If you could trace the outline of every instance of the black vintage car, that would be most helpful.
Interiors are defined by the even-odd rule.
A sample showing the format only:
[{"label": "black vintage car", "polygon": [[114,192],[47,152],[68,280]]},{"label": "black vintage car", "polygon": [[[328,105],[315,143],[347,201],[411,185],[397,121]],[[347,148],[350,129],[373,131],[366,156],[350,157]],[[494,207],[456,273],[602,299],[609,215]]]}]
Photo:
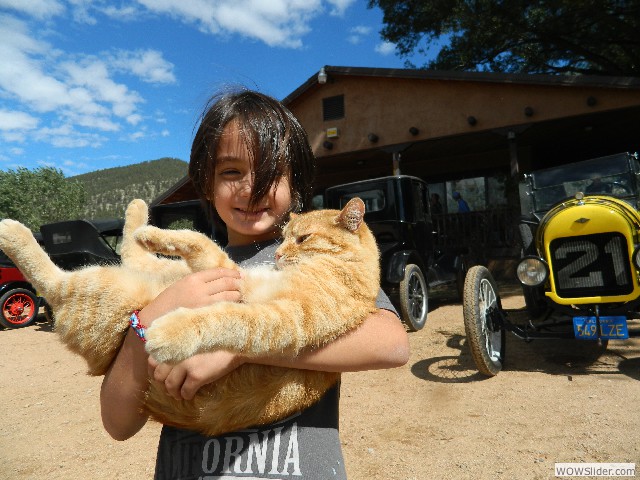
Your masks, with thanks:
[{"label": "black vintage car", "polygon": [[461,293],[467,266],[469,262],[467,250],[438,249],[436,242],[437,234],[430,210],[428,184],[423,180],[413,176],[399,175],[361,181],[331,187],[325,190],[324,203],[326,208],[340,209],[353,197],[360,197],[366,204],[365,221],[376,237],[381,255],[381,279],[382,287],[395,305],[409,330],[417,331],[425,325],[428,312],[428,291],[433,288],[452,288]]},{"label": "black vintage car", "polygon": [[122,240],[124,219],[113,219],[93,220],[79,219],[45,224],[40,227],[44,248],[55,264],[66,270],[71,270],[83,266],[118,262],[120,258],[119,252]]}]

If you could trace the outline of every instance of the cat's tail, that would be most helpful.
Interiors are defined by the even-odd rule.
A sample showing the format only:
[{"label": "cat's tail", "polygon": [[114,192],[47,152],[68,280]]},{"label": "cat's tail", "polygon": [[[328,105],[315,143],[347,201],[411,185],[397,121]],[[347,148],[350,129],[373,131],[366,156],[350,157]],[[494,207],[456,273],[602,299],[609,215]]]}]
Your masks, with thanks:
[{"label": "cat's tail", "polygon": [[30,229],[15,220],[5,219],[0,222],[0,248],[15,264],[28,281],[33,285],[40,294],[46,297],[51,285],[64,276],[64,272],[52,262],[48,255],[37,242]]}]

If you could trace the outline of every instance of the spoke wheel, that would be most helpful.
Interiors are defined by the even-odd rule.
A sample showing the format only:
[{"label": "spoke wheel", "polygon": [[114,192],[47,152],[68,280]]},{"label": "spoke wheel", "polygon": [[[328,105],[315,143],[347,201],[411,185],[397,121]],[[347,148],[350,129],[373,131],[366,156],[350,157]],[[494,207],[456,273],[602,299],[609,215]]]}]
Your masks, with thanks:
[{"label": "spoke wheel", "polygon": [[10,290],[0,297],[0,305],[1,311],[0,320],[0,324],[6,328],[16,328],[25,327],[34,323],[37,317],[37,306],[38,304],[36,296],[29,290],[19,288]]},{"label": "spoke wheel", "polygon": [[428,311],[428,293],[425,279],[419,267],[413,264],[409,264],[406,266],[404,278],[400,283],[400,307],[402,319],[405,324],[410,331],[417,331],[423,328],[426,322]]},{"label": "spoke wheel", "polygon": [[463,311],[465,328],[468,344],[476,366],[481,373],[488,376],[495,376],[503,367],[505,351],[505,331],[501,316],[501,303],[497,291],[497,287],[491,274],[485,266],[475,266],[470,269],[466,276],[463,303]]}]

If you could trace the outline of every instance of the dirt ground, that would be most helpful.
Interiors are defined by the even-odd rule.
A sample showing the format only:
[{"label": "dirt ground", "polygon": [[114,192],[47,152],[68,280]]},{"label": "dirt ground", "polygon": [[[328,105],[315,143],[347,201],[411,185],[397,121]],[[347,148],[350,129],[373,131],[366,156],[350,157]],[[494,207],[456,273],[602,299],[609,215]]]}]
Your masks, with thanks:
[{"label": "dirt ground", "polygon": [[[349,478],[354,480],[493,479],[554,479],[554,462],[623,462],[640,464],[640,416],[637,409],[640,396],[640,339],[610,343],[607,352],[596,360],[585,360],[584,343],[559,341],[525,343],[511,335],[507,339],[507,366],[497,377],[486,379],[477,373],[466,347],[461,304],[452,302],[432,303],[427,325],[421,332],[410,333],[411,359],[406,366],[392,370],[344,374],[341,407],[341,435]],[[115,442],[102,429],[99,413],[100,378],[87,377],[82,360],[65,350],[46,322],[23,329],[0,331],[0,406],[0,479],[151,479],[160,426],[150,423],[135,437],[127,442]],[[502,298],[505,309],[519,307],[523,301],[518,295]]]}]

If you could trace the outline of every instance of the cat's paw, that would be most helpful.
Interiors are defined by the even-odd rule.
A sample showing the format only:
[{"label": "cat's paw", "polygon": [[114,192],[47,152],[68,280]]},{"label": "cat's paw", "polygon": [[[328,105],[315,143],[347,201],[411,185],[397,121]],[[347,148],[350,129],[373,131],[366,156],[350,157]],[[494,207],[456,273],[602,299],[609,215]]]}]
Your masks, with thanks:
[{"label": "cat's paw", "polygon": [[0,248],[4,250],[16,245],[21,244],[33,237],[32,231],[16,220],[9,219],[0,220]]},{"label": "cat's paw", "polygon": [[134,199],[128,205],[125,212],[125,229],[127,229],[131,232],[140,227],[147,225],[149,213],[147,204],[142,199]]},{"label": "cat's paw", "polygon": [[147,352],[157,361],[161,363],[174,363],[179,362],[194,355],[198,351],[199,341],[196,334],[188,329],[185,323],[184,314],[180,314],[180,309],[162,317],[157,320],[149,327],[145,333],[146,340],[145,347]]}]

